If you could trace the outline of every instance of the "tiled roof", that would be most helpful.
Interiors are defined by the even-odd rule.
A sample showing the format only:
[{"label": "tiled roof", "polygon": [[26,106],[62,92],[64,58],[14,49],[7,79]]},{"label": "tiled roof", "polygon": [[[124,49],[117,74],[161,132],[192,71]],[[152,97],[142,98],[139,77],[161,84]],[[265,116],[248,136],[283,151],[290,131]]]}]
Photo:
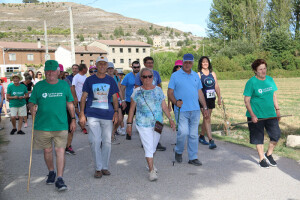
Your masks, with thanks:
[{"label": "tiled roof", "polygon": [[[4,42],[0,41],[0,48],[4,48],[18,50],[34,50],[36,51],[41,50],[45,51],[45,46],[43,45],[41,45],[41,48],[38,48],[38,44],[37,42],[35,43],[16,42]],[[48,50],[50,51],[54,51],[57,49],[49,46],[48,45]]]},{"label": "tiled roof", "polygon": [[151,47],[151,45],[143,42],[137,41],[131,41],[127,40],[119,39],[117,40],[97,40],[97,42],[110,46],[136,46]]},{"label": "tiled roof", "polygon": [[[94,46],[75,46],[75,53],[101,53],[106,54],[108,53],[104,50],[98,47]],[[71,47],[69,46],[61,46],[64,48],[70,51],[71,49]]]}]

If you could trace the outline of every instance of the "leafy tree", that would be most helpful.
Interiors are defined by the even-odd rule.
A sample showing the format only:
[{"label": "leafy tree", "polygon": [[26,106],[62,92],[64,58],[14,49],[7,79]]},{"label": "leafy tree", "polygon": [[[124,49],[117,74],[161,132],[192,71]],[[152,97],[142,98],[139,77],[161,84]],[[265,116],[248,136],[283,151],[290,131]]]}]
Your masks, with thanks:
[{"label": "leafy tree", "polygon": [[153,39],[151,37],[147,37],[147,43],[153,45]]},{"label": "leafy tree", "polygon": [[120,36],[124,36],[125,35],[123,30],[121,26],[116,28],[115,28],[114,32],[114,36],[119,37]]},{"label": "leafy tree", "polygon": [[298,41],[300,38],[300,0],[293,0],[292,5],[292,10],[293,20],[293,24],[295,31],[295,37]]},{"label": "leafy tree", "polygon": [[32,29],[31,25],[30,27],[29,25],[27,28],[28,31],[31,31]]},{"label": "leafy tree", "polygon": [[165,46],[170,47],[170,42],[168,40],[165,45]]},{"label": "leafy tree", "polygon": [[98,32],[98,39],[101,39],[103,36],[101,32]]},{"label": "leafy tree", "polygon": [[146,30],[142,28],[141,28],[139,29],[138,29],[137,33],[138,35],[142,35],[147,36],[148,34]]},{"label": "leafy tree", "polygon": [[84,40],[84,37],[81,33],[79,36],[80,43],[81,42],[85,41]]},{"label": "leafy tree", "polygon": [[177,42],[177,46],[183,46],[184,42],[180,40]]}]

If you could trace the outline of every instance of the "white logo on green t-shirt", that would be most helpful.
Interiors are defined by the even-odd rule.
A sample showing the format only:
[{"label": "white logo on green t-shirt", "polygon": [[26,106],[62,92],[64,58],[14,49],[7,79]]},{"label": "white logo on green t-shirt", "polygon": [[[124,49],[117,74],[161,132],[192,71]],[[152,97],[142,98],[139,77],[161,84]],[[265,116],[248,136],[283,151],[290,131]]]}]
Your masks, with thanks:
[{"label": "white logo on green t-shirt", "polygon": [[44,98],[48,97],[47,96],[47,93],[43,93],[42,96]]}]

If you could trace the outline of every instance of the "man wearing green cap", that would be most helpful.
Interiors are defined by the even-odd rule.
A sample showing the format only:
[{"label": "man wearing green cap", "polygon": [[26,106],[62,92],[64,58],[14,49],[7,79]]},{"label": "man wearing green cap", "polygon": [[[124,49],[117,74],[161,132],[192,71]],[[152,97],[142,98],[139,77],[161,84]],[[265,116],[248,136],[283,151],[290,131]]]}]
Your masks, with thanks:
[{"label": "man wearing green cap", "polygon": [[[37,83],[33,90],[29,101],[29,105],[33,118],[35,118],[34,129],[34,149],[44,149],[44,158],[49,171],[48,180],[47,178],[46,184],[55,184],[58,190],[62,191],[67,189],[62,177],[63,175],[65,159],[65,149],[67,142],[68,133],[67,112],[65,108],[67,107],[72,119],[70,126],[70,130],[72,131],[76,128],[74,107],[73,103],[74,99],[73,99],[69,85],[64,81],[58,79],[59,72],[59,65],[57,61],[53,60],[48,60],[45,64],[45,73],[46,79]],[[56,155],[57,178],[55,183],[56,174],[54,170],[52,147],[52,140],[54,143]]]}]

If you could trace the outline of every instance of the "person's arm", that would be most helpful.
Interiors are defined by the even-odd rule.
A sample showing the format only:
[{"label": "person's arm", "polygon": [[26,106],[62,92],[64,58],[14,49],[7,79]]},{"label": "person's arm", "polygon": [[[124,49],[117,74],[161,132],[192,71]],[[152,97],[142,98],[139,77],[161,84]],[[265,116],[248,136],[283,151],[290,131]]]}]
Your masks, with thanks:
[{"label": "person's arm", "polygon": [[208,116],[208,110],[204,95],[201,89],[199,89],[198,92],[199,100],[203,108],[203,116],[206,117]]},{"label": "person's arm", "polygon": [[253,111],[250,103],[251,97],[249,96],[245,96],[244,99],[245,105],[251,117],[251,119],[253,123],[257,123],[258,122],[258,118],[256,116]]},{"label": "person's arm", "polygon": [[218,105],[219,105],[223,104],[221,102],[221,98],[220,87],[219,87],[216,74],[213,72],[212,73],[212,74],[215,80],[215,90],[218,97]]},{"label": "person's arm", "polygon": [[129,111],[127,122],[127,126],[126,131],[129,136],[131,136],[132,132],[132,127],[134,112],[136,108],[136,102],[131,98],[130,110]]},{"label": "person's arm", "polygon": [[180,101],[176,100],[175,96],[174,95],[174,90],[170,88],[168,88],[167,95],[168,95],[168,99],[175,105],[180,108],[182,107],[183,102],[181,99]]},{"label": "person's arm", "polygon": [[72,85],[71,90],[72,95],[74,99],[75,110],[76,108],[76,106],[78,110],[78,101],[76,92],[75,87],[75,85]]},{"label": "person's arm", "polygon": [[74,132],[76,128],[76,122],[75,117],[74,106],[73,102],[67,102],[67,107],[72,120],[71,119],[70,130],[72,132]]},{"label": "person's arm", "polygon": [[278,116],[278,121],[280,121],[281,120],[280,115],[280,109],[278,104],[277,97],[274,91],[273,98],[274,106],[276,113],[277,118]]},{"label": "person's arm", "polygon": [[28,105],[28,107],[32,116],[33,120],[35,117],[36,113],[36,109],[37,107],[35,106],[37,105],[31,102],[29,102]]},{"label": "person's arm", "polygon": [[4,88],[2,86],[1,94],[1,98],[0,107],[2,107],[5,93],[4,92]]},{"label": "person's arm", "polygon": [[83,92],[82,94],[80,106],[80,112],[79,117],[80,123],[82,127],[85,127],[86,123],[86,118],[84,113],[84,109],[86,104],[86,101],[88,94],[87,92]]},{"label": "person's arm", "polygon": [[120,93],[124,94],[123,95],[121,99],[122,104],[121,102],[122,106],[122,110],[126,110],[124,109],[128,106],[127,105],[125,101],[125,92],[126,86],[124,85],[120,85]]},{"label": "person's arm", "polygon": [[174,132],[175,130],[175,128],[176,126],[172,118],[168,108],[164,99],[162,101],[161,107],[162,105],[162,109],[165,114],[169,120],[171,128],[172,128]]},{"label": "person's arm", "polygon": [[117,93],[116,93],[112,95],[113,99],[113,104],[114,112],[113,119],[113,123],[116,124],[118,123],[118,108],[119,110],[118,100]]}]

